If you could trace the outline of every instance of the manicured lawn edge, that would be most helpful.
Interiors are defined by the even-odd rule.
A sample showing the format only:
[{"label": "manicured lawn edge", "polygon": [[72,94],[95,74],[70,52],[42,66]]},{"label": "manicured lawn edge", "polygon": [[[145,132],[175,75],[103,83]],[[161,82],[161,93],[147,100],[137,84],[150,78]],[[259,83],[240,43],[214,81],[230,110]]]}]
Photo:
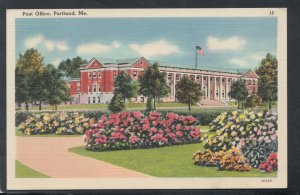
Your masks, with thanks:
[{"label": "manicured lawn edge", "polygon": [[197,166],[193,165],[192,154],[201,148],[203,148],[203,144],[188,144],[184,145],[170,146],[158,148],[125,150],[114,151],[96,152],[88,151],[83,147],[78,147],[70,148],[69,151],[77,154],[106,162],[115,165],[140,172],[149,175],[159,177],[276,177],[277,172],[267,173],[262,173],[257,169],[253,169],[249,172],[223,171],[217,171],[217,167],[211,167]]},{"label": "manicured lawn edge", "polygon": [[15,161],[16,165],[16,178],[48,178],[50,177],[46,175],[32,169],[23,164],[17,160]]}]

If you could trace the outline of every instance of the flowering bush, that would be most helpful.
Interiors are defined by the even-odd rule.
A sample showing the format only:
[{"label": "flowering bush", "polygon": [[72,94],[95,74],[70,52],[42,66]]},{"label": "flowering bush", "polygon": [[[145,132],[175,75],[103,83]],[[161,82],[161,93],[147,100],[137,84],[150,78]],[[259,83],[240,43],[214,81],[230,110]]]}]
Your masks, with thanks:
[{"label": "flowering bush", "polygon": [[62,112],[58,113],[52,113],[54,114],[46,113],[37,113],[28,117],[24,122],[20,123],[17,129],[21,131],[25,134],[27,135],[40,134],[47,134],[51,133],[62,134],[80,134],[84,133],[88,128],[89,130],[89,122],[93,123],[93,119],[85,118],[82,114],[74,113],[69,114]]},{"label": "flowering bush", "polygon": [[119,149],[138,148],[142,148],[180,144],[198,142],[200,137],[200,129],[195,126],[197,120],[191,116],[180,116],[175,113],[168,113],[164,118],[157,112],[150,112],[148,117],[142,114],[143,113],[136,111],[138,112],[122,112],[117,114],[111,113],[109,116],[103,115],[97,123],[93,124],[91,129],[86,132],[86,139],[87,143],[86,148],[90,150],[108,150]]},{"label": "flowering bush", "polygon": [[262,162],[259,166],[260,171],[263,172],[269,172],[276,171],[278,168],[278,164],[277,153],[271,153],[268,157],[267,161],[266,162]]},{"label": "flowering bush", "polygon": [[248,171],[252,168],[251,167],[248,163],[246,158],[243,155],[238,148],[234,147],[232,147],[232,148],[226,151],[212,152],[212,151],[208,149],[203,152],[196,152],[193,156],[194,163],[195,165],[206,166],[218,166],[219,171],[220,170],[228,170],[233,171],[231,170],[240,171]]}]

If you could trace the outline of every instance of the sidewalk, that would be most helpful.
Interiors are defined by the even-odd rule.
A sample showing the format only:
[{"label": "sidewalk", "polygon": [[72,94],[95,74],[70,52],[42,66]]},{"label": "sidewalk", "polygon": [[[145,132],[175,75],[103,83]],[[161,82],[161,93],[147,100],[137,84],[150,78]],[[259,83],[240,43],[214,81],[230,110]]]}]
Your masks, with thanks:
[{"label": "sidewalk", "polygon": [[68,152],[68,149],[74,147],[84,145],[82,137],[23,137],[19,136],[17,139],[17,160],[18,160],[25,165],[50,177],[55,178],[143,178],[152,177],[138,172],[120,167],[101,161]]}]

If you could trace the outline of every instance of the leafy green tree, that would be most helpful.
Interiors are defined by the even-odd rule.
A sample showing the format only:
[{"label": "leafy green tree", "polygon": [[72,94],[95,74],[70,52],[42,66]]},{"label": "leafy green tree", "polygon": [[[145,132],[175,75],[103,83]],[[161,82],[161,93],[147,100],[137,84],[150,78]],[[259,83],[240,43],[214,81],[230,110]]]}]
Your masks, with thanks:
[{"label": "leafy green tree", "polygon": [[255,73],[259,76],[258,89],[258,95],[261,97],[264,102],[268,102],[269,108],[270,110],[271,108],[272,102],[277,101],[278,85],[278,80],[277,82],[278,74],[278,62],[275,56],[271,55],[272,54],[267,54],[266,57],[261,60],[260,66],[256,69]]},{"label": "leafy green tree", "polygon": [[58,67],[59,70],[63,71],[65,76],[73,78],[78,78],[80,75],[80,70],[79,70],[82,65],[87,63],[87,60],[82,58],[78,56],[77,57],[70,59],[69,58],[63,61],[61,61]]},{"label": "leafy green tree", "polygon": [[[43,73],[43,58],[42,56],[37,49],[31,48],[32,49],[27,49],[24,54],[20,54],[18,59],[17,62],[15,71],[16,75],[15,74],[16,84],[16,102],[19,103],[25,103],[26,107],[27,112],[29,110],[28,106],[29,102],[35,101],[39,101],[41,105],[41,97],[43,93],[44,89],[40,79]],[[41,110],[41,106],[40,107]]]},{"label": "leafy green tree", "polygon": [[244,108],[244,103],[248,96],[248,91],[245,84],[245,80],[241,79],[238,80],[232,83],[230,92],[229,93],[230,96],[238,101],[238,110],[240,107],[240,103],[242,107],[243,110]]},{"label": "leafy green tree", "polygon": [[166,73],[160,72],[158,63],[156,62],[151,66],[144,71],[142,75],[139,79],[140,87],[139,93],[149,98],[152,98],[154,102],[153,107],[156,111],[156,100],[157,98],[161,98],[167,96],[169,92],[169,87],[167,83]]},{"label": "leafy green tree", "polygon": [[120,93],[114,93],[114,95],[111,101],[108,106],[108,109],[112,111],[113,112],[119,112],[125,109],[125,104],[123,100],[124,100],[123,97],[124,96]]},{"label": "leafy green tree", "polygon": [[150,96],[148,99],[147,97],[146,109],[147,111],[151,111],[153,108],[153,100]]},{"label": "leafy green tree", "polygon": [[262,103],[262,99],[257,95],[252,94],[252,95],[247,98],[245,106],[248,107],[254,108],[252,107],[260,106]]},{"label": "leafy green tree", "polygon": [[120,94],[123,96],[123,100],[125,104],[126,99],[129,99],[135,96],[136,96],[137,92],[137,85],[134,81],[130,76],[130,75],[124,72],[122,72],[115,78],[114,87],[114,94]]},{"label": "leafy green tree", "polygon": [[57,69],[52,65],[50,64],[46,66],[45,70],[45,74],[44,78],[46,82],[47,93],[47,97],[46,101],[51,105],[55,107],[55,110],[57,110],[57,105],[63,102],[70,101],[71,99],[70,94],[69,96],[68,88],[64,80],[62,80],[62,78],[63,74]]},{"label": "leafy green tree", "polygon": [[192,79],[190,77],[184,76],[176,85],[176,98],[177,98],[179,102],[183,103],[188,104],[188,108],[190,112],[191,110],[191,105],[194,105],[201,100],[201,98],[203,95],[203,93],[201,89],[201,85],[197,83]]}]

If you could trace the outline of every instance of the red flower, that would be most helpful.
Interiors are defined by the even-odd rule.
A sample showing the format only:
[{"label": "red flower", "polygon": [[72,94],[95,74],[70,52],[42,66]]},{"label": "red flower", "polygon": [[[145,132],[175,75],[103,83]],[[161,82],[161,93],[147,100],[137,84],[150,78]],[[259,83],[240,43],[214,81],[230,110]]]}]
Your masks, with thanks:
[{"label": "red flower", "polygon": [[142,114],[141,112],[137,111],[135,112],[133,112],[133,117],[139,119],[141,118]]},{"label": "red flower", "polygon": [[267,169],[268,172],[272,172],[273,170],[273,168],[270,164]]}]

